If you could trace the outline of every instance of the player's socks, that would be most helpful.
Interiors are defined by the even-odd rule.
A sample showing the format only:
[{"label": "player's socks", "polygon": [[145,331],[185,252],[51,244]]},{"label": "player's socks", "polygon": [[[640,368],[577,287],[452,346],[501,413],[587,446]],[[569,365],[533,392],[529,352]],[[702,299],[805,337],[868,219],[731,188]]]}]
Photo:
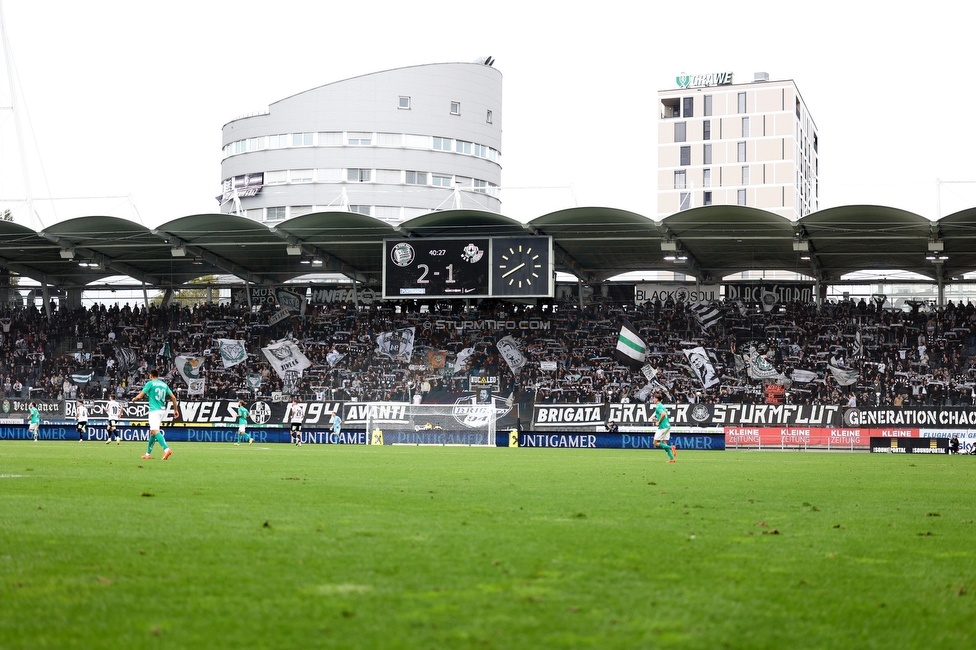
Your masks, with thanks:
[{"label": "player's socks", "polygon": [[671,449],[670,445],[666,444],[662,445],[664,450],[666,451],[668,456],[670,460],[674,460],[674,454]]}]

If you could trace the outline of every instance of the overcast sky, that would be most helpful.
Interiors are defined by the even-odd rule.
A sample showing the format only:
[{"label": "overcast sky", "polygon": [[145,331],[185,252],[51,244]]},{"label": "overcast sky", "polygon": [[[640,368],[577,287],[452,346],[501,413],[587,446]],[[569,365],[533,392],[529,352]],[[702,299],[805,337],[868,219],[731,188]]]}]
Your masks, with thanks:
[{"label": "overcast sky", "polygon": [[[572,2],[512,2],[433,4],[378,1],[370,3],[173,0],[164,4],[108,0],[2,0],[6,29],[29,122],[29,170],[35,197],[103,197],[81,201],[37,205],[47,224],[17,220],[33,228],[87,214],[109,214],[136,219],[150,227],[185,215],[218,212],[222,124],[296,93],[354,76],[410,65],[463,61],[491,55],[503,76],[502,213],[523,220],[571,206],[605,205],[656,217],[657,90],[674,88],[677,74],[733,71],[737,82],[752,81],[754,71],[768,72],[771,80],[794,79],[819,129],[821,208],[852,204],[885,204],[935,218],[976,205],[976,162],[972,112],[976,104],[971,33],[974,10],[965,3],[932,1],[903,9],[881,2],[647,3],[605,1],[574,10]],[[2,198],[18,196],[19,159],[10,111],[3,110],[0,126]],[[0,68],[5,106],[10,91]]]}]

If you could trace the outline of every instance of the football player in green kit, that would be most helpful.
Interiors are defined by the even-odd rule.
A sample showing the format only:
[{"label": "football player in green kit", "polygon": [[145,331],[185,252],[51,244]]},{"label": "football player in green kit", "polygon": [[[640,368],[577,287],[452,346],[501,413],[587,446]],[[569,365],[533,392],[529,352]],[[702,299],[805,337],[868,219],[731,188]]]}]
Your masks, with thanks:
[{"label": "football player in green kit", "polygon": [[179,418],[178,405],[176,397],[166,383],[159,379],[158,369],[149,370],[149,379],[140,392],[132,401],[137,401],[143,397],[148,397],[149,409],[148,419],[150,428],[147,453],[141,457],[145,459],[150,459],[154,444],[157,440],[164,450],[163,460],[167,460],[172,455],[172,451],[166,443],[161,428],[161,423],[165,414],[167,397],[173,403],[173,418]]},{"label": "football player in green kit", "polygon": [[235,442],[235,446],[239,446],[242,441],[246,438],[249,445],[253,443],[253,438],[246,432],[247,418],[250,413],[248,409],[244,405],[244,400],[239,400],[237,411],[238,421],[238,433],[237,442]]},{"label": "football player in green kit", "polygon": [[654,445],[664,449],[667,453],[669,457],[668,462],[675,462],[675,457],[676,447],[670,444],[670,423],[667,409],[662,402],[662,398],[660,394],[656,394],[654,398],[655,408],[655,416],[658,429],[654,437]]}]

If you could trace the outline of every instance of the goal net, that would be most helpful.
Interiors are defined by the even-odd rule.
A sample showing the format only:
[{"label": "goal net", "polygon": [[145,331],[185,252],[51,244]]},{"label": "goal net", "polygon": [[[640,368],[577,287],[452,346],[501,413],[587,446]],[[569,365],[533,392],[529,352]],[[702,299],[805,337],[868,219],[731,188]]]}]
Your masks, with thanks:
[{"label": "goal net", "polygon": [[493,405],[464,403],[448,404],[373,403],[368,406],[367,431],[370,444],[449,445],[466,445],[495,446],[496,421],[497,415]]}]

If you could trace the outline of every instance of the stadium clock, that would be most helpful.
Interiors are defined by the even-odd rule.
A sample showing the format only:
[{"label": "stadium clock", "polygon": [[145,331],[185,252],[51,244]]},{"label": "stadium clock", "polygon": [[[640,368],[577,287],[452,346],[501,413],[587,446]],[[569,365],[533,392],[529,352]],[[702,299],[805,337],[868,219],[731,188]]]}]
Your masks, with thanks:
[{"label": "stadium clock", "polygon": [[492,278],[491,295],[499,297],[551,297],[553,293],[553,279],[551,237],[534,237],[492,238]]},{"label": "stadium clock", "polygon": [[434,239],[384,240],[383,298],[394,299],[419,298],[459,298],[474,297],[481,298],[489,296],[489,255],[490,239],[486,237],[461,239]]}]

